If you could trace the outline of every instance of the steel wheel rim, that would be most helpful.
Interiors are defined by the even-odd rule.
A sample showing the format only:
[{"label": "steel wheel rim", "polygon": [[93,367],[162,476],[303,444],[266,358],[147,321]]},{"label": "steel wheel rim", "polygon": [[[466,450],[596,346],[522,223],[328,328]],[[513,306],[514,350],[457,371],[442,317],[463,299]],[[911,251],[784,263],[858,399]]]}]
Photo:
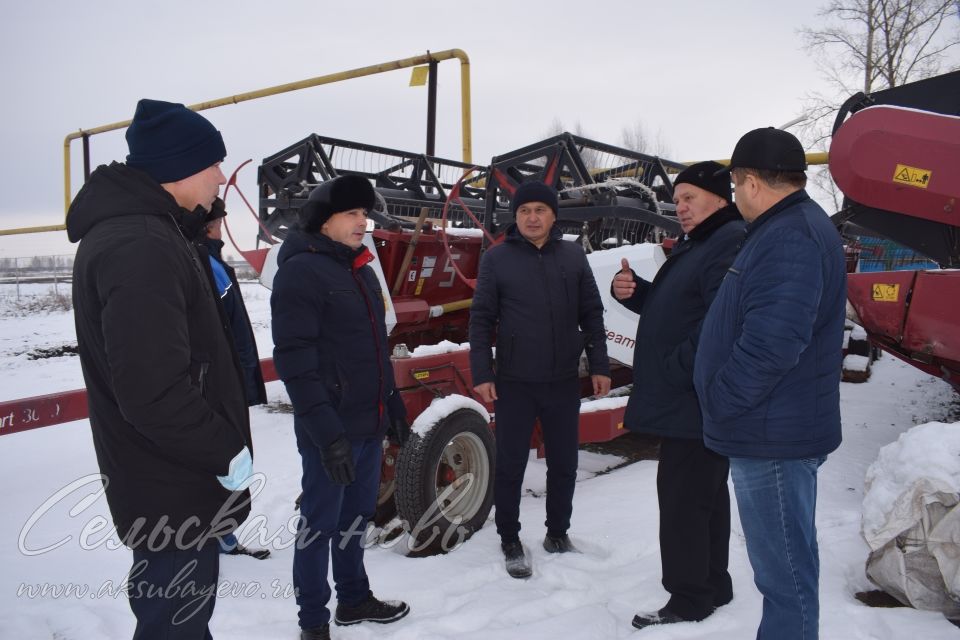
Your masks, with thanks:
[{"label": "steel wheel rim", "polygon": [[[438,460],[434,473],[438,509],[449,522],[458,517],[462,520],[468,520],[479,511],[484,502],[489,484],[489,457],[482,439],[474,433],[464,432],[455,435],[445,446]],[[453,481],[443,481],[440,476],[443,465],[451,470],[454,476]]]}]

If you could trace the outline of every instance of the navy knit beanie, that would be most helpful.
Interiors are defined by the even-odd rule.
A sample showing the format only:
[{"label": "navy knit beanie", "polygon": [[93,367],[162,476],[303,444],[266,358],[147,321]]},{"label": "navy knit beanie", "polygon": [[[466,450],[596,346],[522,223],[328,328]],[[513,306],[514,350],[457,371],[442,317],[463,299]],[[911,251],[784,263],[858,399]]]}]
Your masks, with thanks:
[{"label": "navy knit beanie", "polygon": [[732,201],[732,196],[729,173],[724,171],[724,167],[715,161],[706,161],[691,165],[678,174],[674,182],[674,186],[683,183],[688,183],[714,194],[726,200],[728,204]]},{"label": "navy knit beanie", "polygon": [[221,133],[204,117],[180,104],[142,98],[138,103],[132,123],[125,132],[129,153],[126,160],[128,166],[144,171],[160,183],[174,182],[193,175],[223,160],[226,152]]},{"label": "navy knit beanie", "polygon": [[553,211],[556,217],[558,210],[558,195],[556,190],[542,182],[539,181],[523,182],[517,189],[513,196],[511,203],[511,210],[515,217],[518,208],[522,205],[531,202],[542,202],[548,205]]}]

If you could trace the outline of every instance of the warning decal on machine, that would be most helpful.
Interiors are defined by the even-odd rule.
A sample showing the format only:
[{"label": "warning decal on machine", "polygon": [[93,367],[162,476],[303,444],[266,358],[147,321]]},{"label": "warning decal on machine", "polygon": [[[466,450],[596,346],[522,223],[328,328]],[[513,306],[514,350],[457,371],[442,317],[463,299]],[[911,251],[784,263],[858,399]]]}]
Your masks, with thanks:
[{"label": "warning decal on machine", "polygon": [[893,179],[894,182],[922,188],[926,189],[928,185],[931,175],[931,171],[929,170],[898,164],[896,167]]},{"label": "warning decal on machine", "polygon": [[899,297],[899,284],[886,284],[876,283],[872,285],[872,297],[873,301],[882,302],[897,302]]}]

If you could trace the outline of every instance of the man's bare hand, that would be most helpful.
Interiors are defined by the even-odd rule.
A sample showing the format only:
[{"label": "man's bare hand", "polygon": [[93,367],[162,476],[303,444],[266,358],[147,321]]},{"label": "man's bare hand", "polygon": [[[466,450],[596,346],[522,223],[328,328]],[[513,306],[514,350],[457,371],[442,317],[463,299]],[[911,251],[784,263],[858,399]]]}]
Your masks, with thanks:
[{"label": "man's bare hand", "polygon": [[593,385],[593,389],[594,395],[602,397],[609,394],[611,386],[611,379],[609,376],[601,375],[592,375],[591,377]]},{"label": "man's bare hand", "polygon": [[[493,382],[486,382],[475,386],[474,391],[479,395],[483,402],[488,403],[492,403],[497,399],[497,395],[495,385]],[[608,380],[608,390],[609,388],[609,378]]]},{"label": "man's bare hand", "polygon": [[621,258],[621,271],[617,272],[613,280],[612,286],[615,297],[619,300],[623,300],[632,297],[636,288],[636,284],[634,280],[634,276],[630,268],[627,258]]}]

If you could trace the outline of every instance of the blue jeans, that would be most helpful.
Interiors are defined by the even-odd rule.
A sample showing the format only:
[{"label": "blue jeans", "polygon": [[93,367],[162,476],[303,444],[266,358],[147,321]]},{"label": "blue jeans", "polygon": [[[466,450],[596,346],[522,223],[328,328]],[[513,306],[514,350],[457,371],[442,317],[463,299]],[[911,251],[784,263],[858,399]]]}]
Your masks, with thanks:
[{"label": "blue jeans", "polygon": [[819,612],[818,588],[819,576],[819,561],[815,521],[818,467],[825,461],[824,457],[801,459],[730,458],[730,467],[748,554],[754,573],[755,584],[763,597],[763,613],[757,636],[757,640],[815,640],[818,636]]},{"label": "blue jeans", "polygon": [[350,606],[363,602],[369,594],[369,584],[363,561],[364,551],[363,541],[368,521],[374,516],[380,479],[382,440],[372,439],[352,444],[356,478],[352,484],[345,486],[332,484],[322,465],[319,450],[297,424],[295,429],[303,466],[301,516],[294,554],[293,579],[299,611],[300,626],[305,629],[319,627],[329,623],[330,613],[327,606],[332,594],[328,581],[328,564],[331,565],[339,603]]}]

